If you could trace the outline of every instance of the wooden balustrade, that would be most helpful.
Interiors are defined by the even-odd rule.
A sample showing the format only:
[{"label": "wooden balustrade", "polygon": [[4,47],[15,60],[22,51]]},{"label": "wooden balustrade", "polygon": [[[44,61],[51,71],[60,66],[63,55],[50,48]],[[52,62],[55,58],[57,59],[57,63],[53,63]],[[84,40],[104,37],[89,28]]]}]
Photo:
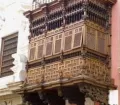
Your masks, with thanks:
[{"label": "wooden balustrade", "polygon": [[64,60],[64,62],[62,63],[59,61],[49,64],[46,65],[44,69],[42,66],[29,69],[28,71],[27,82],[29,84],[40,84],[44,83],[44,85],[58,83],[61,81],[64,83],[64,81],[78,79],[80,81],[82,81],[84,77],[84,80],[88,80],[93,82],[100,83],[106,85],[110,85],[111,83],[110,74],[110,70],[107,66],[107,65],[100,61],[96,59],[92,59],[87,57],[85,58],[80,57],[82,56],[78,56],[76,57]]},{"label": "wooden balustrade", "polygon": [[[78,49],[82,47],[83,45],[90,49],[98,52],[104,54],[108,54],[108,43],[109,45],[107,38],[108,40],[109,34],[108,36],[106,32],[105,34],[105,30],[100,27],[100,26],[88,21],[86,24],[85,26],[85,24],[81,22],[77,22],[73,24],[69,25],[68,24],[63,32],[61,27],[57,30],[51,31],[47,33],[47,36],[44,35],[44,34],[40,36],[37,36],[31,39],[30,43],[29,52],[29,61],[33,61],[36,60],[44,58],[42,57],[47,57],[59,54],[62,52],[67,52],[72,50],[73,49]],[[83,44],[83,40],[85,41]]]},{"label": "wooden balustrade", "polygon": [[49,84],[59,84],[59,82],[66,83],[72,81],[72,83],[77,83],[82,81],[82,80],[91,82],[89,84],[95,83],[100,85],[105,86],[111,85],[110,72],[110,65],[109,67],[110,59],[110,21],[110,16],[111,10],[107,8],[112,5],[116,1],[112,0],[57,0],[51,3],[44,4],[38,9],[34,10],[30,12],[26,12],[26,16],[30,19],[31,24],[30,26],[31,34],[29,42],[29,58],[28,65],[27,84],[31,85],[32,84],[41,84],[46,86]]}]

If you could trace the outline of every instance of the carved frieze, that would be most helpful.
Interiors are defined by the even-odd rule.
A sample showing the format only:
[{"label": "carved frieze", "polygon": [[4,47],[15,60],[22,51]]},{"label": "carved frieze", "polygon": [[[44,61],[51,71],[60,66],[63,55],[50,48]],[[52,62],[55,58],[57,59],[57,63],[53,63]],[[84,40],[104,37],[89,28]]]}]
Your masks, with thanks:
[{"label": "carved frieze", "polygon": [[48,83],[56,82],[61,79],[75,79],[73,78],[80,79],[85,78],[87,80],[93,81],[97,83],[105,84],[106,85],[110,85],[111,83],[110,74],[110,70],[107,66],[107,65],[98,60],[93,59],[89,58],[75,57],[75,58],[64,60],[64,62],[63,63],[59,62],[57,62],[46,65],[45,65],[44,69],[43,67],[39,67],[33,68],[28,70],[27,81],[28,84],[32,84],[43,83],[47,84]]}]

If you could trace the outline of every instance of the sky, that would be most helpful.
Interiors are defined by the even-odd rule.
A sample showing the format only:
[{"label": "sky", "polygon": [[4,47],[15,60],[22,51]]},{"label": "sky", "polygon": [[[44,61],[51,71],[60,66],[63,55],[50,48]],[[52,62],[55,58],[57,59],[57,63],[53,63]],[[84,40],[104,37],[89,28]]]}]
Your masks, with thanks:
[{"label": "sky", "polygon": [[0,7],[3,6],[9,5],[13,2],[17,2],[15,1],[20,2],[31,3],[33,1],[31,0],[0,0]]}]

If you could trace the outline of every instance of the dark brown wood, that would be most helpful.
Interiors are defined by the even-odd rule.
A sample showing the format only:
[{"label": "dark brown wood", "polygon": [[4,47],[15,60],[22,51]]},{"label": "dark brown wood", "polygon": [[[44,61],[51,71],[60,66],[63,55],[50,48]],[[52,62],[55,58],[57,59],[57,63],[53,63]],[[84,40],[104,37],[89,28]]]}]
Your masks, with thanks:
[{"label": "dark brown wood", "polygon": [[1,61],[1,76],[7,76],[13,74],[12,70],[10,69],[13,65],[14,58],[13,60],[12,55],[12,54],[16,53],[17,49],[18,35],[18,33],[15,33],[13,34],[2,38],[2,52],[1,50],[2,54],[1,58],[2,56]]},{"label": "dark brown wood", "polygon": [[[111,8],[108,9],[108,5],[112,6],[115,1],[113,0],[56,0],[47,4],[43,4],[38,8],[30,12],[26,12],[26,17],[33,17],[30,21],[31,25],[30,30],[31,28],[31,33],[29,52],[28,70],[26,86],[25,88],[30,92],[33,91],[44,91],[45,95],[48,91],[45,101],[50,102],[49,104],[54,105],[60,104],[55,101],[57,98],[59,102],[59,97],[53,93],[57,88],[61,88],[62,95],[67,98],[70,104],[83,105],[85,100],[85,96],[90,97],[94,101],[98,101],[102,103],[107,104],[107,96],[108,88],[113,88],[114,86],[113,82],[111,78],[110,63],[110,48],[107,47],[110,45],[110,32],[111,28],[110,21]],[[93,93],[95,89],[97,89],[97,93]],[[100,97],[99,94],[102,94],[103,97]],[[77,88],[74,88],[75,85]],[[81,100],[78,99],[81,97]],[[77,89],[79,88],[79,92]],[[73,91],[73,93],[70,92]]]}]

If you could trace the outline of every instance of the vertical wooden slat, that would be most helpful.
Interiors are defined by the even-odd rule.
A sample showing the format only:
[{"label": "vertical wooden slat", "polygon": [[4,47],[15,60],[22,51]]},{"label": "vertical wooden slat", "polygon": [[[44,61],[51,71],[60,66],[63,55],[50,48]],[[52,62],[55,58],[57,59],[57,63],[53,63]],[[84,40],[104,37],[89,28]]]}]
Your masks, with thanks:
[{"label": "vertical wooden slat", "polygon": [[29,53],[29,60],[32,61],[36,59],[35,55],[36,57],[36,43],[32,43],[30,44]]},{"label": "vertical wooden slat", "polygon": [[7,76],[13,74],[12,70],[10,69],[13,65],[13,62],[14,60],[11,55],[17,52],[17,47],[18,35],[17,37],[18,33],[15,33],[13,34],[2,38],[2,46],[1,50],[2,48],[1,54],[2,52],[1,59],[1,76]]},{"label": "vertical wooden slat", "polygon": [[64,51],[68,51],[72,49],[72,37],[73,31],[70,31],[65,33],[65,36],[64,39],[65,37],[64,42]]},{"label": "vertical wooden slat", "polygon": [[102,53],[105,53],[105,37],[104,33],[98,32],[98,51]]},{"label": "vertical wooden slat", "polygon": [[87,27],[87,47],[93,50],[97,49],[95,47],[96,38],[95,35],[95,30],[89,27]]},{"label": "vertical wooden slat", "polygon": [[46,38],[46,56],[48,56],[52,55],[53,51],[53,36],[51,37]]},{"label": "vertical wooden slat", "polygon": [[73,43],[73,48],[81,47],[82,39],[82,27],[80,28],[75,29],[75,31]]},{"label": "vertical wooden slat", "polygon": [[39,59],[43,57],[44,44],[44,39],[40,40],[38,40],[37,45],[37,59]]},{"label": "vertical wooden slat", "polygon": [[54,53],[56,54],[61,52],[61,48],[62,44],[61,46],[62,42],[62,34],[58,35],[57,35],[53,38],[55,38],[54,45]]}]

